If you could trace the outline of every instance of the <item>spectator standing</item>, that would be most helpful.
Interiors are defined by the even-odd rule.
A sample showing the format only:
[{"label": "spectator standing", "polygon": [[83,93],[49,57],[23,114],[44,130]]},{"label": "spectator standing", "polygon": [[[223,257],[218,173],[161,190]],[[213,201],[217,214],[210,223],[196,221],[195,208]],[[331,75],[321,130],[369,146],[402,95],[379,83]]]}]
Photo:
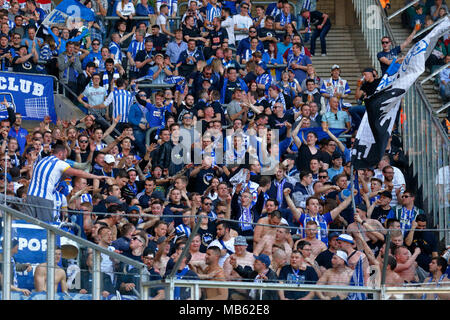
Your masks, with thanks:
[{"label": "spectator standing", "polygon": [[319,11],[310,11],[306,9],[302,9],[300,13],[304,20],[304,25],[310,29],[314,26],[315,28],[311,36],[311,44],[310,51],[312,56],[316,55],[315,54],[316,39],[319,37],[320,39],[322,56],[326,56],[327,51],[326,50],[326,36],[329,31],[331,27],[331,22],[328,15]]},{"label": "spectator standing", "polygon": [[382,51],[377,53],[377,59],[379,60],[382,73],[381,76],[385,74],[389,66],[393,61],[397,59],[399,54],[411,43],[416,33],[414,28],[412,32],[404,42],[397,46],[391,49],[392,41],[388,36],[383,37],[381,40],[382,47]]},{"label": "spectator standing", "polygon": [[[248,13],[249,9],[249,5],[247,3],[243,3],[240,7],[240,13],[233,16],[234,28],[235,33],[238,32],[235,35],[235,40],[238,44],[242,39],[246,38],[246,35],[250,28],[253,24],[253,22],[251,18]],[[254,30],[256,31],[256,27]]]},{"label": "spectator standing", "polygon": [[328,79],[324,79],[324,80],[320,89],[321,94],[327,99],[327,112],[330,108],[329,103],[331,97],[336,97],[338,100],[338,106],[340,111],[343,106],[344,98],[347,98],[351,91],[349,86],[347,80],[340,77],[341,71],[339,65],[334,64],[331,68],[331,77]]}]

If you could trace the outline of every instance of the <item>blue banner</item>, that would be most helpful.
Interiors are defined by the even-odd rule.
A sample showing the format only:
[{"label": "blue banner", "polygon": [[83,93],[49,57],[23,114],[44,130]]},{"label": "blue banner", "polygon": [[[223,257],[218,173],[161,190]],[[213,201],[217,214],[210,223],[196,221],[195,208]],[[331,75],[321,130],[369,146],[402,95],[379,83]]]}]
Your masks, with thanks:
[{"label": "blue banner", "polygon": [[[47,296],[46,292],[34,292],[27,296],[21,293],[15,292],[11,292],[11,300],[47,300]],[[67,294],[59,293],[55,293],[55,300],[92,300],[92,294],[85,294],[71,293]],[[123,295],[110,295],[107,297],[101,297],[101,300],[137,300],[137,296]],[[2,296],[2,292],[0,292],[0,301]]]},{"label": "blue banner", "polygon": [[91,21],[95,21],[95,13],[90,9],[75,0],[63,0],[55,9],[50,12],[44,20],[42,24],[48,27],[54,25],[58,25],[71,26],[79,28],[81,22],[81,26],[85,22]]},{"label": "blue banner", "polygon": [[6,72],[0,72],[0,102],[6,101],[14,110],[22,115],[24,120],[33,120],[42,121],[46,116],[50,116],[51,120],[56,122],[57,118],[54,106],[53,83],[53,78],[49,76],[32,75],[24,74],[18,74]]},{"label": "blue banner", "polygon": [[[20,288],[25,288],[30,290],[34,290],[34,269],[40,264],[47,261],[47,230],[40,227],[21,220],[14,220],[12,224],[13,232],[13,239],[18,239],[18,253],[14,255],[15,263],[30,263],[33,268],[33,270],[29,272],[25,271],[21,272],[17,272],[18,283]],[[56,236],[56,244],[58,247],[60,243],[59,236]],[[53,224],[56,226],[59,224],[55,223]]]}]

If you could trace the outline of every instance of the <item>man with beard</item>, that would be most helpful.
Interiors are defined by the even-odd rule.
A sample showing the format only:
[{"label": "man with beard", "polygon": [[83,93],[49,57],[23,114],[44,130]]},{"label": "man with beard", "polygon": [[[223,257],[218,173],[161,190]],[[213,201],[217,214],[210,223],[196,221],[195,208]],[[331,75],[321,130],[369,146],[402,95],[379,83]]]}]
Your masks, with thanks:
[{"label": "man with beard", "polygon": [[230,227],[228,223],[224,221],[220,221],[216,226],[216,233],[217,239],[213,240],[207,248],[215,246],[221,248],[221,254],[219,262],[219,267],[223,267],[225,261],[230,255],[234,254],[234,244],[235,238],[230,236]]}]

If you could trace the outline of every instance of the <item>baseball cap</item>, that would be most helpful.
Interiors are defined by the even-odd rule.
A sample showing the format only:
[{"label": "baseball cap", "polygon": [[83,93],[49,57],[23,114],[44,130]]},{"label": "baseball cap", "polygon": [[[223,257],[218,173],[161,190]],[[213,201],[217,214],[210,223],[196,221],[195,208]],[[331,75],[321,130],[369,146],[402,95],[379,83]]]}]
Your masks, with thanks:
[{"label": "baseball cap", "polygon": [[337,256],[343,260],[347,265],[348,261],[348,256],[346,252],[345,254],[345,252],[341,250],[337,250],[335,254]]},{"label": "baseball cap", "polygon": [[365,204],[363,203],[361,203],[357,205],[356,208],[361,210],[362,211],[367,212],[367,208]]},{"label": "baseball cap", "polygon": [[266,267],[269,267],[271,263],[270,259],[267,255],[263,254],[258,255],[260,256],[255,256],[255,260],[256,260],[260,261],[266,265]]},{"label": "baseball cap", "polygon": [[164,194],[160,191],[154,191],[151,196],[151,198],[159,199],[164,201],[165,199],[165,198]]},{"label": "baseball cap", "polygon": [[388,191],[384,190],[386,191],[381,192],[379,195],[381,196],[388,197],[388,198],[392,199],[392,193]]},{"label": "baseball cap", "polygon": [[[8,172],[7,174],[7,181],[10,182],[12,181],[12,177]],[[4,180],[5,175],[4,174],[2,171],[0,174],[0,180]]]},{"label": "baseball cap", "polygon": [[354,244],[354,242],[353,237],[347,234],[341,234],[338,238],[338,240],[344,241],[349,243]]},{"label": "baseball cap", "polygon": [[115,159],[113,155],[109,154],[105,155],[104,159],[105,163],[109,164],[114,163],[115,163]]},{"label": "baseball cap", "polygon": [[118,197],[114,196],[108,196],[105,200],[105,202],[110,204],[112,203],[116,204],[121,205],[122,203],[119,199]]},{"label": "baseball cap", "polygon": [[242,236],[237,236],[234,240],[234,245],[240,246],[239,245],[247,246],[248,244],[246,238]]},{"label": "baseball cap", "polygon": [[138,207],[136,206],[130,206],[127,211],[130,213],[130,212],[134,210],[138,212],[139,214],[140,211]]},{"label": "baseball cap", "polygon": [[363,70],[363,74],[365,72],[372,72],[375,70],[373,68],[369,67],[368,67]]},{"label": "baseball cap", "polygon": [[331,70],[338,69],[340,69],[340,66],[336,64],[334,64],[331,68]]},{"label": "baseball cap", "polygon": [[338,232],[331,232],[330,234],[329,232],[328,238],[329,240],[335,237],[339,237],[340,235],[340,233]]},{"label": "baseball cap", "polygon": [[160,53],[157,53],[155,56],[155,58],[159,56],[162,56],[160,57],[164,58],[164,55]]}]

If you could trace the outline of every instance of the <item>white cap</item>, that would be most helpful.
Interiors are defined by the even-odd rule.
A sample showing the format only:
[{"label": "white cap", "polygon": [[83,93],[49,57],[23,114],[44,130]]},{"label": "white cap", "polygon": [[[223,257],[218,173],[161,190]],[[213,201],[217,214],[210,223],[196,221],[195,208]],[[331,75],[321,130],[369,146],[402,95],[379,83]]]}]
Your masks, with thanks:
[{"label": "white cap", "polygon": [[334,64],[331,68],[331,70],[338,69],[340,69],[340,66],[336,64]]},{"label": "white cap", "polygon": [[348,256],[346,252],[345,254],[345,252],[341,250],[337,250],[335,254],[337,256],[343,260],[347,265],[348,261]]},{"label": "white cap", "polygon": [[349,243],[354,244],[354,240],[353,237],[347,234],[342,234],[336,239],[339,240],[344,241]]},{"label": "white cap", "polygon": [[106,155],[105,155],[104,159],[105,163],[110,164],[115,163],[115,159],[113,155],[109,154],[108,154]]}]

